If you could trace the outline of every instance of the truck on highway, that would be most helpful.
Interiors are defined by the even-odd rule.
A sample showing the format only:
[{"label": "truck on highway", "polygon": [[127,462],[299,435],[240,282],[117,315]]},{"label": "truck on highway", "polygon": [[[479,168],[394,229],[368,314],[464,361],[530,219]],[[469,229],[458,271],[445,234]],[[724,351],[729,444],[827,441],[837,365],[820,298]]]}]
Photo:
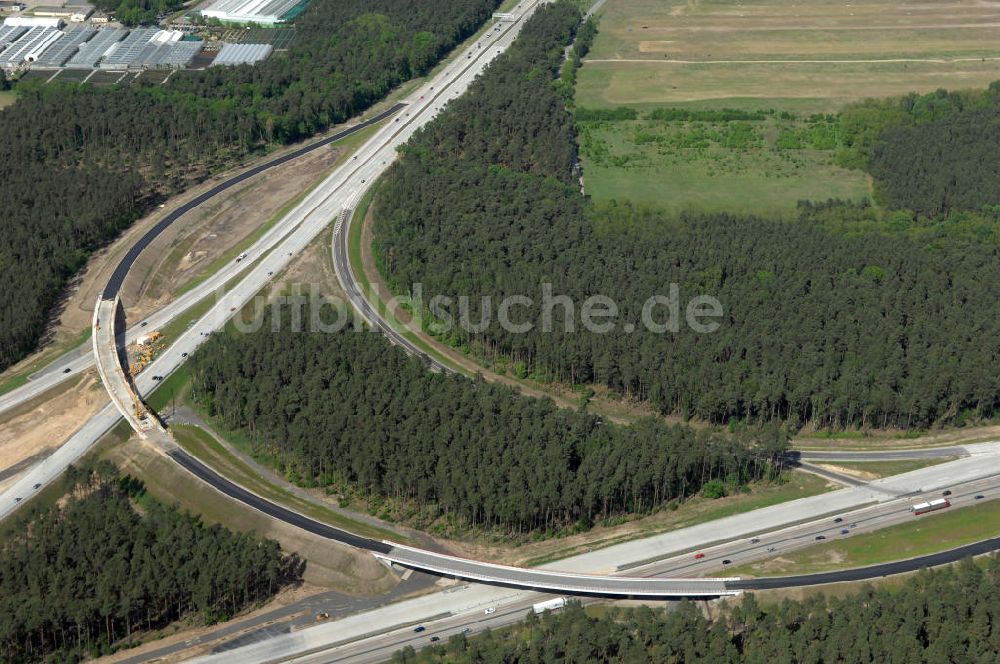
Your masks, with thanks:
[{"label": "truck on highway", "polygon": [[553,611],[565,607],[566,603],[566,599],[563,597],[553,599],[534,604],[532,608],[535,614],[541,614],[548,610],[549,611]]},{"label": "truck on highway", "polygon": [[915,504],[910,507],[910,511],[915,515],[920,515],[952,506],[948,499],[940,498],[926,502]]}]

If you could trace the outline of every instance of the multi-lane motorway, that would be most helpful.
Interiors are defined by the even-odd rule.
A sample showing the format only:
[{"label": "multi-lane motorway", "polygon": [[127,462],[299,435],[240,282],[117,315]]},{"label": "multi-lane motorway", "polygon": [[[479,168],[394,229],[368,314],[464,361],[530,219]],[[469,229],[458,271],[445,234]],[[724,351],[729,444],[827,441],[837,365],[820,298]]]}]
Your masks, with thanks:
[{"label": "multi-lane motorway", "polygon": [[[364,299],[351,272],[346,250],[347,220],[361,196],[394,159],[397,147],[437,113],[441,106],[464,90],[480,71],[512,42],[526,18],[540,2],[525,0],[511,13],[518,19],[488,33],[407,100],[406,105],[345,164],[341,166],[249,250],[251,260],[231,266],[145,321],[158,328],[242,273],[240,281],[139,376],[135,385],[142,394],[155,387],[154,375],[168,376],[213,330],[217,330],[250,300],[334,219],[334,256],[338,273],[350,298],[370,322],[416,353],[401,335],[396,335]],[[971,458],[840,491],[585,554],[547,566],[540,572],[551,578],[570,578],[564,573],[596,573],[648,577],[646,587],[660,587],[664,575],[693,594],[708,594],[706,588],[721,581],[691,578],[724,566],[721,561],[744,562],[772,553],[768,546],[788,550],[814,542],[820,531],[835,529],[831,518],[850,518],[846,536],[911,516],[906,510],[909,499],[944,486],[954,487],[957,502],[997,491],[981,458]],[[482,623],[520,617],[535,596],[527,591],[475,586],[391,606],[364,616],[355,626],[351,618],[275,639],[253,652],[232,651],[229,661],[254,661],[322,648],[327,654],[331,643],[380,631],[386,648],[395,648],[406,641],[394,628],[416,620],[435,620],[435,634],[447,635],[447,629],[474,629]],[[21,504],[18,500],[58,476],[121,418],[110,405],[88,422],[63,446],[0,496],[0,519]],[[383,544],[382,555],[404,564],[462,577],[509,584],[529,572],[446,558]],[[370,639],[350,646],[360,658],[376,656]],[[61,380],[63,371],[49,371],[28,386],[44,392],[43,380]],[[722,581],[718,592],[756,586],[741,582]],[[71,373],[89,365],[90,358],[83,356],[70,360]],[[705,557],[692,567],[692,547],[705,547]],[[117,272],[108,288],[115,293],[125,274]],[[1,411],[22,396],[0,398]],[[503,606],[492,614],[483,613],[485,603]],[[974,453],[965,448],[959,454],[950,448],[947,457]],[[627,594],[644,594],[633,588]]]},{"label": "multi-lane motorway", "polygon": [[[975,466],[990,457],[968,459],[958,472],[937,467],[917,470],[906,482],[887,477],[888,485],[926,486],[928,490],[870,506],[812,515],[800,523],[763,531],[753,529],[769,517],[760,518],[760,511],[730,517],[715,525],[714,533],[700,525],[570,558],[543,567],[563,569],[594,568],[610,557],[630,576],[692,578],[725,570],[724,559],[736,565],[794,551],[817,543],[817,536],[826,540],[856,536],[890,525],[917,519],[907,509],[911,503],[938,495],[948,486],[955,509],[977,502],[976,495],[985,496],[980,500],[1000,498],[1000,476],[976,479]],[[422,648],[434,637],[444,640],[453,634],[503,626],[521,620],[531,605],[547,596],[509,588],[468,585],[401,602],[311,628],[207,656],[197,661],[220,664],[287,660],[299,662],[371,662],[387,660],[396,649],[409,645]],[[998,549],[1000,540],[993,539],[941,554],[865,568],[802,576],[749,579],[725,582],[730,590],[752,590],[874,578],[947,562]],[[650,541],[656,542],[664,556],[644,559]],[[795,501],[816,508],[816,501]],[[417,624],[426,629],[415,633]]]},{"label": "multi-lane motorway", "polygon": [[[227,190],[260,174],[392,117],[404,108],[404,104],[396,104],[391,108],[357,124],[226,179],[190,201],[170,211],[134,245],[130,248],[119,262],[104,291],[106,297],[112,298],[118,293],[126,275],[140,254],[167,228],[187,213]],[[0,413],[6,412],[37,397],[68,380],[94,365],[94,358],[90,344],[82,344],[79,348],[69,351],[32,375],[26,384],[0,396]],[[144,320],[135,322],[127,333],[127,340],[132,341],[147,329],[156,329],[165,325],[196,303],[210,295],[229,280],[247,268],[249,263],[233,263],[214,274],[210,279],[184,294]],[[259,255],[274,245],[288,230],[285,224],[279,224],[253,245],[249,253]]]},{"label": "multi-lane motorway", "polygon": [[[450,99],[461,94],[482,70],[513,42],[524,21],[518,20],[489,31],[428,82],[408,97],[391,122],[385,124],[344,164],[335,170],[247,251],[249,260],[231,264],[173,302],[132,327],[132,331],[161,328],[193,305],[219,291],[236,277],[242,275],[238,283],[223,295],[219,295],[213,307],[155,360],[135,381],[139,392],[145,394],[156,386],[153,375],[167,376],[214,331],[223,326],[235,312],[246,304],[307,245],[346,209],[352,209],[374,180],[385,171],[396,156],[396,149],[410,138],[414,132],[431,120]],[[99,438],[116,424],[120,415],[110,403],[87,422],[56,451],[29,471],[0,495],[0,520],[18,508],[26,497],[58,477],[66,467],[87,452]],[[65,374],[57,370],[0,399],[0,411],[37,395],[56,384]],[[523,0],[511,14],[522,18],[531,14],[542,0]],[[91,365],[92,355],[70,361],[71,373]]]}]

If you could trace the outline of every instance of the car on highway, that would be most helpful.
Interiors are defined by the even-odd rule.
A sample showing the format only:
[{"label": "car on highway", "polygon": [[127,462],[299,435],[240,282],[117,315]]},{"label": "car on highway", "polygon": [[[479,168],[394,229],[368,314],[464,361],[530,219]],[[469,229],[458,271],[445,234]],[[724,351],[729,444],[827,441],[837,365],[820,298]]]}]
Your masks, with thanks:
[{"label": "car on highway", "polygon": [[436,642],[440,640],[441,639],[437,636],[431,636],[430,639],[431,642]]},{"label": "car on highway", "polygon": [[723,565],[728,565],[732,563],[733,562],[729,559],[724,559],[722,562]]},{"label": "car on highway", "polygon": [[188,353],[186,352],[182,352],[181,355],[183,357],[188,357]]},{"label": "car on highway", "polygon": [[755,538],[750,539],[750,543],[752,544],[756,544],[760,542],[760,539],[755,537]]},{"label": "car on highway", "polygon": [[823,535],[817,535],[815,538],[815,540],[824,540],[827,538]]},{"label": "car on highway", "polygon": [[489,607],[484,610],[484,614],[489,615],[494,614],[496,611],[496,607]]},{"label": "car on highway", "polygon": [[143,327],[147,326],[148,322],[146,321],[144,321],[140,323],[140,327]]},{"label": "car on highway", "polygon": [[33,485],[33,489],[36,490],[40,488],[41,487],[41,483],[36,483]]},{"label": "car on highway", "polygon": [[850,532],[850,530],[845,528],[840,530],[840,534],[845,535],[849,534]]},{"label": "car on highway", "polygon": [[952,495],[952,491],[950,490],[946,490],[942,492],[942,496],[948,496]]},{"label": "car on highway", "polygon": [[974,496],[975,501],[976,500],[979,500],[984,499],[985,496],[981,494],[978,494]]},{"label": "car on highway", "polygon": [[857,527],[857,523],[850,523],[847,527],[852,529]]},{"label": "car on highway", "polygon": [[694,555],[694,559],[698,560],[701,559],[705,558],[705,554],[703,553],[698,553]]},{"label": "car on highway", "polygon": [[776,547],[772,546],[770,546],[767,548],[767,552],[774,552],[776,551]]},{"label": "car on highway", "polygon": [[837,517],[834,519],[834,523],[841,523],[843,520],[843,518],[841,517]]},{"label": "car on highway", "polygon": [[417,626],[413,631],[416,633],[424,632],[426,628],[424,626],[420,625],[421,626]]},{"label": "car on highway", "polygon": [[19,503],[22,499],[21,497],[15,497],[15,503]]},{"label": "car on highway", "polygon": [[66,367],[63,371],[64,374],[66,374],[71,372],[71,368]]}]

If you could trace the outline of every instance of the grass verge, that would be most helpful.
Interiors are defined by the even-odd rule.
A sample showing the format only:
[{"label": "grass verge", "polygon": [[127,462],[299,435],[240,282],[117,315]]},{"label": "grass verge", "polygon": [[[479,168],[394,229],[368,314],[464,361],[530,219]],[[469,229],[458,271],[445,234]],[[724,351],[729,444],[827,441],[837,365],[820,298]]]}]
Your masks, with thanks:
[{"label": "grass verge", "polygon": [[980,504],[913,518],[909,521],[873,532],[851,536],[844,539],[812,546],[769,560],[742,566],[728,571],[730,575],[753,576],[772,576],[792,573],[803,574],[878,564],[930,554],[987,539],[1000,533],[1000,501],[994,500]]},{"label": "grass verge", "polygon": [[67,339],[43,351],[34,359],[23,368],[15,372],[0,382],[0,396],[21,387],[29,382],[29,376],[88,342],[92,333],[92,329],[89,325],[78,336]]},{"label": "grass verge", "polygon": [[203,429],[189,425],[175,425],[170,428],[182,448],[232,481],[270,501],[274,502],[314,519],[365,537],[398,540],[402,538],[397,534],[356,520],[307,500],[283,488],[270,483]]}]

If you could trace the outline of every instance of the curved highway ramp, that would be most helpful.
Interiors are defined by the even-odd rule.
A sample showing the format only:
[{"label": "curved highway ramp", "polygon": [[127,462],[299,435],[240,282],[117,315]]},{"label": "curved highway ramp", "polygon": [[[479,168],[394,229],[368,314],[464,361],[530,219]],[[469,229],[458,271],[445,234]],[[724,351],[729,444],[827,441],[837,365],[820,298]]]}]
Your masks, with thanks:
[{"label": "curved highway ramp", "polygon": [[267,500],[223,477],[182,450],[174,449],[167,453],[176,462],[197,477],[222,493],[270,516],[322,537],[368,551],[380,560],[445,576],[494,585],[541,591],[605,597],[714,597],[739,594],[739,590],[727,588],[728,579],[704,578],[651,578],[574,574],[497,565],[440,554],[383,541],[368,539],[315,520]]}]

